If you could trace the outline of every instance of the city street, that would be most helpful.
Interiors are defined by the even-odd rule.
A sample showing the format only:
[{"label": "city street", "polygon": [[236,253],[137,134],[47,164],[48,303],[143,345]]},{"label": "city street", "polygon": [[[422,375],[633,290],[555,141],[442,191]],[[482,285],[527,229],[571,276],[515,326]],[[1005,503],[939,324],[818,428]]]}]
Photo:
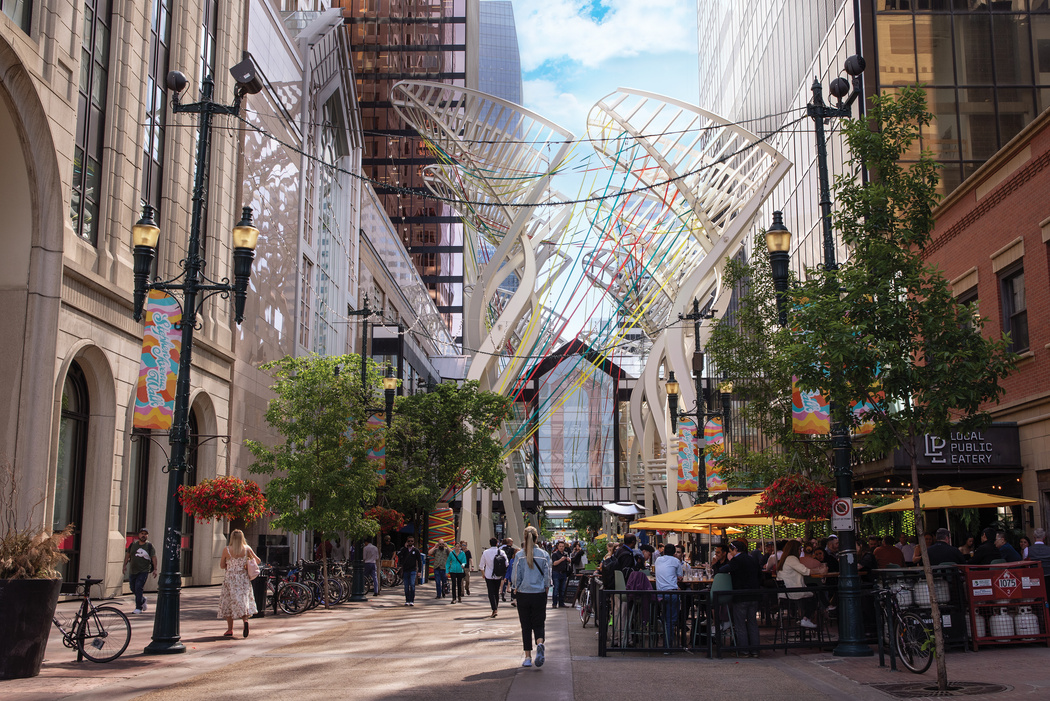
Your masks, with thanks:
[{"label": "city street", "polygon": [[[881,699],[922,697],[887,694],[889,684],[936,684],[932,670],[922,677],[878,667],[877,658],[841,660],[826,652],[801,654],[764,653],[762,660],[708,660],[701,655],[598,657],[594,627],[582,628],[575,610],[549,611],[547,661],[542,669],[521,669],[521,645],[516,610],[502,603],[498,618],[490,619],[485,598],[476,591],[463,606],[433,599],[433,586],[419,588],[416,607],[406,608],[399,590],[391,590],[363,605],[343,605],[330,611],[315,610],[296,617],[281,615],[252,620],[250,638],[221,639],[224,623],[213,618],[219,587],[184,590],[181,632],[188,651],[178,656],[144,656],[141,651],[150,639],[152,615],[132,616],[134,628],[131,646],[121,658],[109,664],[75,663],[75,655],[53,633],[40,677],[0,682],[0,696],[7,701],[55,699],[260,699],[272,693],[294,694],[297,701],[309,699],[387,699],[542,700],[624,698],[670,701],[703,698],[764,699]],[[1050,691],[1050,653],[1043,647],[1027,646],[950,655],[948,662],[951,680],[1005,685],[1006,690],[969,698],[1045,699]],[[129,596],[122,598],[120,607],[130,612]]]}]

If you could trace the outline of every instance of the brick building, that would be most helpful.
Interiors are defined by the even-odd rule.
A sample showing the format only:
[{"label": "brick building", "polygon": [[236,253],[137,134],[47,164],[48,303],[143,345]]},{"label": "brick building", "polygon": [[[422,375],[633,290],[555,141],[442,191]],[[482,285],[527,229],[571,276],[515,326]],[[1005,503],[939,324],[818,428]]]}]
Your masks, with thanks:
[{"label": "brick building", "polygon": [[985,333],[992,337],[1008,331],[1019,358],[1015,371],[1003,382],[1006,392],[997,405],[987,407],[996,422],[1016,423],[1019,442],[1019,466],[994,465],[971,477],[971,481],[985,482],[988,487],[1005,493],[1018,491],[1037,502],[1033,511],[1024,513],[1026,528],[1050,525],[1050,299],[1050,109],[1026,127],[955,190],[937,207],[935,231],[926,258],[941,268],[959,300],[977,303],[980,315],[986,318]]}]

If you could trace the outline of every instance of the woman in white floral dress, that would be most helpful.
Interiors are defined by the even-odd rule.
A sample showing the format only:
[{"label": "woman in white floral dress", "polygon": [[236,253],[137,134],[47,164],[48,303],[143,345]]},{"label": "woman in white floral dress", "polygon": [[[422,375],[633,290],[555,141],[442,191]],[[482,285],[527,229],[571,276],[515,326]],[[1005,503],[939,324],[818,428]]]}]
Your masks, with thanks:
[{"label": "woman in white floral dress", "polygon": [[243,637],[249,637],[249,617],[258,612],[247,571],[247,564],[250,559],[260,564],[261,560],[246,543],[243,532],[237,528],[231,532],[228,545],[223,551],[220,567],[226,570],[225,578],[221,589],[218,610],[218,618],[225,618],[228,628],[223,637],[233,637],[233,620],[240,617],[243,621]]}]

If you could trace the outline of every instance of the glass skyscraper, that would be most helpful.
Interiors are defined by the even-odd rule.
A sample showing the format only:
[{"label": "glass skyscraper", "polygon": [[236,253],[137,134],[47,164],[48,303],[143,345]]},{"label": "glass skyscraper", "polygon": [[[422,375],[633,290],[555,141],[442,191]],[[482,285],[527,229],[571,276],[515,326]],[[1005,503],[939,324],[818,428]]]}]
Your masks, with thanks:
[{"label": "glass skyscraper", "polygon": [[462,335],[464,234],[462,222],[449,205],[430,197],[423,180],[423,168],[438,161],[436,156],[394,110],[390,100],[391,86],[402,80],[434,81],[462,87],[477,87],[477,0],[340,0],[332,5],[342,7],[350,32],[356,84],[365,143],[362,164],[365,175],[375,181],[374,186],[384,208],[399,233],[448,328],[457,341]]},{"label": "glass skyscraper", "polygon": [[[779,130],[769,141],[795,164],[773,194],[755,226],[768,227],[772,210],[783,209],[787,226],[794,232],[792,258],[796,267],[822,262],[822,247],[812,120],[804,117],[814,76],[825,86],[840,73],[846,56],[860,53],[868,63],[863,77],[866,96],[917,82],[927,85],[929,107],[936,119],[913,147],[930,149],[943,165],[941,191],[946,195],[1050,104],[1050,0],[807,0],[698,0],[700,105],[733,120],[761,136]],[[854,169],[833,120],[829,125],[829,165],[833,177]]]},{"label": "glass skyscraper", "polygon": [[520,56],[512,2],[508,0],[489,0],[480,2],[479,29],[479,71],[478,90],[520,105],[523,101],[523,92]]}]

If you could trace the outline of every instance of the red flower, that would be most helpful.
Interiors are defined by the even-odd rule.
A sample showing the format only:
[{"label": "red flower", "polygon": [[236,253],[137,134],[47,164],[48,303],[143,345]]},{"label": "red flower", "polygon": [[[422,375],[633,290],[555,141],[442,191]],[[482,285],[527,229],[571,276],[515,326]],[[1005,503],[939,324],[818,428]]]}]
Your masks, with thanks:
[{"label": "red flower", "polygon": [[217,478],[203,480],[200,484],[190,487],[179,486],[178,497],[185,511],[192,514],[198,523],[221,518],[251,522],[266,514],[266,500],[257,483],[229,476],[222,476]]},{"label": "red flower", "polygon": [[772,516],[803,520],[827,519],[830,515],[831,503],[834,496],[830,489],[799,474],[793,474],[776,479],[766,488],[761,500],[763,510]]}]

